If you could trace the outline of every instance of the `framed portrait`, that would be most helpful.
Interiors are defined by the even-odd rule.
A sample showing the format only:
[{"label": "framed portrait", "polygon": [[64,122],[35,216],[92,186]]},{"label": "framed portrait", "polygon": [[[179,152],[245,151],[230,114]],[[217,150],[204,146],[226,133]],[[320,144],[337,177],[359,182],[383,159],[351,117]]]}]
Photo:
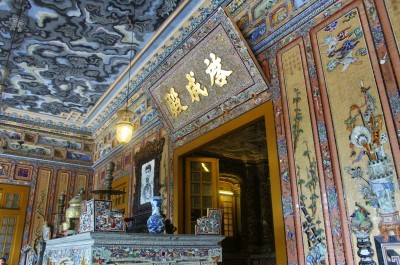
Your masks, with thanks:
[{"label": "framed portrait", "polygon": [[17,164],[15,170],[14,179],[18,180],[22,180],[27,181],[31,180],[32,176],[32,173],[33,167],[29,165],[27,165]]},{"label": "framed portrait", "polygon": [[153,189],[154,191],[154,171],[155,159],[153,159],[148,162],[142,165],[141,170],[141,184],[140,191],[141,189],[140,205],[150,202],[150,197],[154,196]]},{"label": "framed portrait", "polygon": [[400,241],[397,241],[396,237],[394,235],[390,235],[386,241],[385,240],[383,236],[376,236],[374,237],[376,249],[376,253],[378,258],[379,264],[382,265],[399,264],[400,262]]},{"label": "framed portrait", "polygon": [[4,162],[0,161],[0,178],[8,178],[10,174],[11,168],[11,163],[7,162]]},{"label": "framed portrait", "polygon": [[134,223],[134,232],[139,233],[147,233],[147,220],[150,216],[152,211],[150,200],[152,196],[160,195],[160,179],[159,172],[161,156],[162,156],[163,147],[165,140],[164,138],[159,138],[152,141],[147,142],[144,147],[140,148],[134,155],[136,187],[135,188],[133,209]]}]

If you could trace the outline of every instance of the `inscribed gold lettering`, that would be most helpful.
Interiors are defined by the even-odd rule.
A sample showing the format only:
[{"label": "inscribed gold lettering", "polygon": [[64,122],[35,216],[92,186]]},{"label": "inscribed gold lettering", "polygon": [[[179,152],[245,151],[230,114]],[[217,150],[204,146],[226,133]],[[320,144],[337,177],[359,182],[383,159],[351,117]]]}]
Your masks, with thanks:
[{"label": "inscribed gold lettering", "polygon": [[234,71],[230,71],[222,70],[221,59],[211,52],[210,55],[212,61],[211,63],[209,59],[205,59],[204,62],[207,66],[206,73],[210,75],[211,82],[211,86],[213,86],[214,82],[221,87],[228,83],[227,82],[226,78]]},{"label": "inscribed gold lettering", "polygon": [[190,74],[186,74],[186,78],[187,78],[189,82],[187,86],[186,84],[186,88],[189,92],[191,96],[192,100],[192,102],[196,101],[200,101],[199,93],[200,94],[204,96],[208,96],[207,88],[201,89],[201,87],[200,83],[196,82],[195,77],[194,79],[194,74],[191,70]]},{"label": "inscribed gold lettering", "polygon": [[180,113],[188,108],[188,106],[182,106],[178,93],[176,92],[175,91],[173,87],[171,87],[170,91],[171,92],[166,94],[166,99],[172,112],[175,117],[177,117]]}]

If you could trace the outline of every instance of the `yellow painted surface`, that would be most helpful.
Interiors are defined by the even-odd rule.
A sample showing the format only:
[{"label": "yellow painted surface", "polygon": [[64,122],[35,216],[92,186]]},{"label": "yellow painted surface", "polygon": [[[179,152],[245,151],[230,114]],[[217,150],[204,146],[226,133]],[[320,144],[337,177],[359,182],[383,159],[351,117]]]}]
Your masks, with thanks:
[{"label": "yellow painted surface", "polygon": [[[284,82],[287,100],[292,140],[292,146],[294,154],[295,172],[294,172],[296,179],[298,195],[300,199],[304,195],[304,203],[309,215],[313,217],[313,223],[317,229],[323,228],[322,236],[326,238],[323,214],[322,209],[321,192],[318,181],[313,185],[306,187],[306,184],[311,182],[312,177],[318,177],[318,172],[317,165],[314,166],[310,165],[316,161],[315,144],[313,138],[313,133],[311,125],[310,112],[308,103],[306,82],[303,69],[300,47],[301,46],[297,45],[282,54],[282,59]],[[306,217],[302,211],[300,211],[300,217],[302,223],[306,221]],[[308,239],[306,233],[302,233],[303,238],[303,242],[307,242]],[[313,201],[310,197],[314,194],[320,197]],[[305,243],[305,255],[308,255],[309,249]],[[308,171],[314,168],[315,176]],[[314,202],[316,207],[309,208]],[[308,151],[308,156],[304,155],[304,151]],[[304,184],[299,184],[300,181],[304,181]],[[321,224],[316,224],[318,220]],[[296,133],[297,130],[302,132]]]},{"label": "yellow painted surface", "polygon": [[[47,204],[50,187],[50,180],[52,172],[50,169],[41,168],[38,172],[37,182],[36,185],[35,198],[32,212],[33,214],[31,230],[31,241],[29,242],[34,242],[41,234],[43,223],[43,217],[38,213],[38,209],[46,215],[47,209]],[[40,202],[44,202],[41,205]]]},{"label": "yellow painted surface", "polygon": [[[361,185],[366,183],[362,180],[358,179],[353,179],[350,174],[345,172],[346,167],[351,168],[360,167],[364,173],[363,177],[368,180],[367,169],[368,158],[365,155],[360,161],[356,161],[358,156],[363,148],[355,148],[356,154],[351,157],[351,152],[349,136],[351,132],[347,128],[345,121],[350,115],[355,116],[358,112],[355,106],[359,106],[363,114],[366,108],[364,95],[361,91],[361,87],[368,88],[368,91],[375,100],[376,108],[374,111],[374,116],[383,115],[382,107],[372,66],[369,55],[362,56],[358,56],[356,62],[350,65],[344,70],[341,65],[333,71],[327,71],[327,64],[331,59],[324,52],[328,47],[323,44],[323,40],[330,34],[335,36],[340,32],[349,28],[348,31],[358,28],[362,28],[359,14],[356,8],[352,10],[357,13],[355,17],[349,21],[345,22],[346,18],[343,16],[338,19],[339,23],[336,29],[331,32],[326,31],[322,29],[317,33],[317,37],[322,65],[323,71],[322,77],[325,81],[335,137],[334,141],[338,152],[338,157],[339,161],[347,211],[349,215],[355,211],[355,203],[359,203],[371,213],[370,217],[373,223],[374,227],[371,232],[371,236],[379,235],[378,225],[380,218],[376,209],[366,205],[365,200],[360,191]],[[365,35],[358,39],[359,42],[351,54],[355,56],[357,50],[364,48],[368,49],[366,44]],[[383,144],[383,146],[387,156],[393,163],[393,159],[389,143]],[[395,186],[397,209],[399,209],[399,203],[400,199],[397,182]],[[357,126],[363,125],[361,116],[357,116],[356,121]],[[381,133],[387,134],[384,119]],[[357,250],[355,237],[353,237],[353,250]],[[360,261],[357,253],[353,253],[357,263]],[[394,180],[396,183],[397,178],[394,170]],[[375,249],[375,244],[372,239],[372,248]],[[337,49],[342,45],[338,44]]]},{"label": "yellow painted surface", "polygon": [[[26,210],[28,200],[29,192],[29,187],[25,186],[15,185],[0,184],[0,227],[2,227],[4,223],[3,221],[8,218],[15,218],[16,223],[11,234],[12,238],[11,244],[10,255],[8,258],[8,264],[18,264],[22,240],[24,229]],[[18,207],[10,209],[10,207],[6,205],[8,194],[12,194],[18,196]],[[4,256],[3,250],[4,249],[0,249],[0,256]],[[2,231],[2,233],[6,231]]]}]

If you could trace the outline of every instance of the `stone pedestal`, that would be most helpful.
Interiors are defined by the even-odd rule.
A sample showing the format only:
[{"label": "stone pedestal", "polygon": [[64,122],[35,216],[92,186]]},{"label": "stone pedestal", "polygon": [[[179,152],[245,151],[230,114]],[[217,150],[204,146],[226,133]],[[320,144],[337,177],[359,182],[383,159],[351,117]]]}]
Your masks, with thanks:
[{"label": "stone pedestal", "polygon": [[87,264],[141,264],[143,263],[156,265],[169,263],[191,265],[204,264],[215,265],[222,260],[222,248],[219,243],[225,238],[219,235],[178,235],[156,234],[138,234],[106,232],[89,232],[61,238],[53,239],[47,241],[45,253],[44,252],[43,264],[50,264],[54,265],[63,264],[72,264],[76,265]]}]

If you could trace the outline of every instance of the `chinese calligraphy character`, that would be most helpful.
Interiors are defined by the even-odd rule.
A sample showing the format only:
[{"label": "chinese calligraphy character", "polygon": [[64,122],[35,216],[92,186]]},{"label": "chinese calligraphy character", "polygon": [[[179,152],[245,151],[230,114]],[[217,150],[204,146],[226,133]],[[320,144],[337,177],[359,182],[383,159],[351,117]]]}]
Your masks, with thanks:
[{"label": "chinese calligraphy character", "polygon": [[170,107],[171,111],[176,118],[180,113],[188,108],[188,106],[182,106],[177,91],[176,93],[173,87],[171,87],[170,91],[171,92],[166,94],[166,99]]},{"label": "chinese calligraphy character", "polygon": [[217,57],[215,54],[211,53],[210,52],[210,56],[212,60],[212,62],[211,63],[209,59],[205,59],[204,62],[208,67],[205,72],[210,75],[211,81],[211,86],[213,86],[214,82],[221,87],[226,84],[227,84],[227,80],[225,79],[233,72],[231,71],[222,70],[221,62],[221,58]]},{"label": "chinese calligraphy character", "polygon": [[199,93],[200,94],[204,96],[208,96],[207,88],[201,89],[201,87],[200,83],[196,82],[195,77],[194,79],[194,74],[191,70],[190,74],[186,74],[186,78],[187,78],[189,82],[187,86],[186,84],[186,87],[190,94],[192,99],[192,102],[196,101],[200,101]]}]

